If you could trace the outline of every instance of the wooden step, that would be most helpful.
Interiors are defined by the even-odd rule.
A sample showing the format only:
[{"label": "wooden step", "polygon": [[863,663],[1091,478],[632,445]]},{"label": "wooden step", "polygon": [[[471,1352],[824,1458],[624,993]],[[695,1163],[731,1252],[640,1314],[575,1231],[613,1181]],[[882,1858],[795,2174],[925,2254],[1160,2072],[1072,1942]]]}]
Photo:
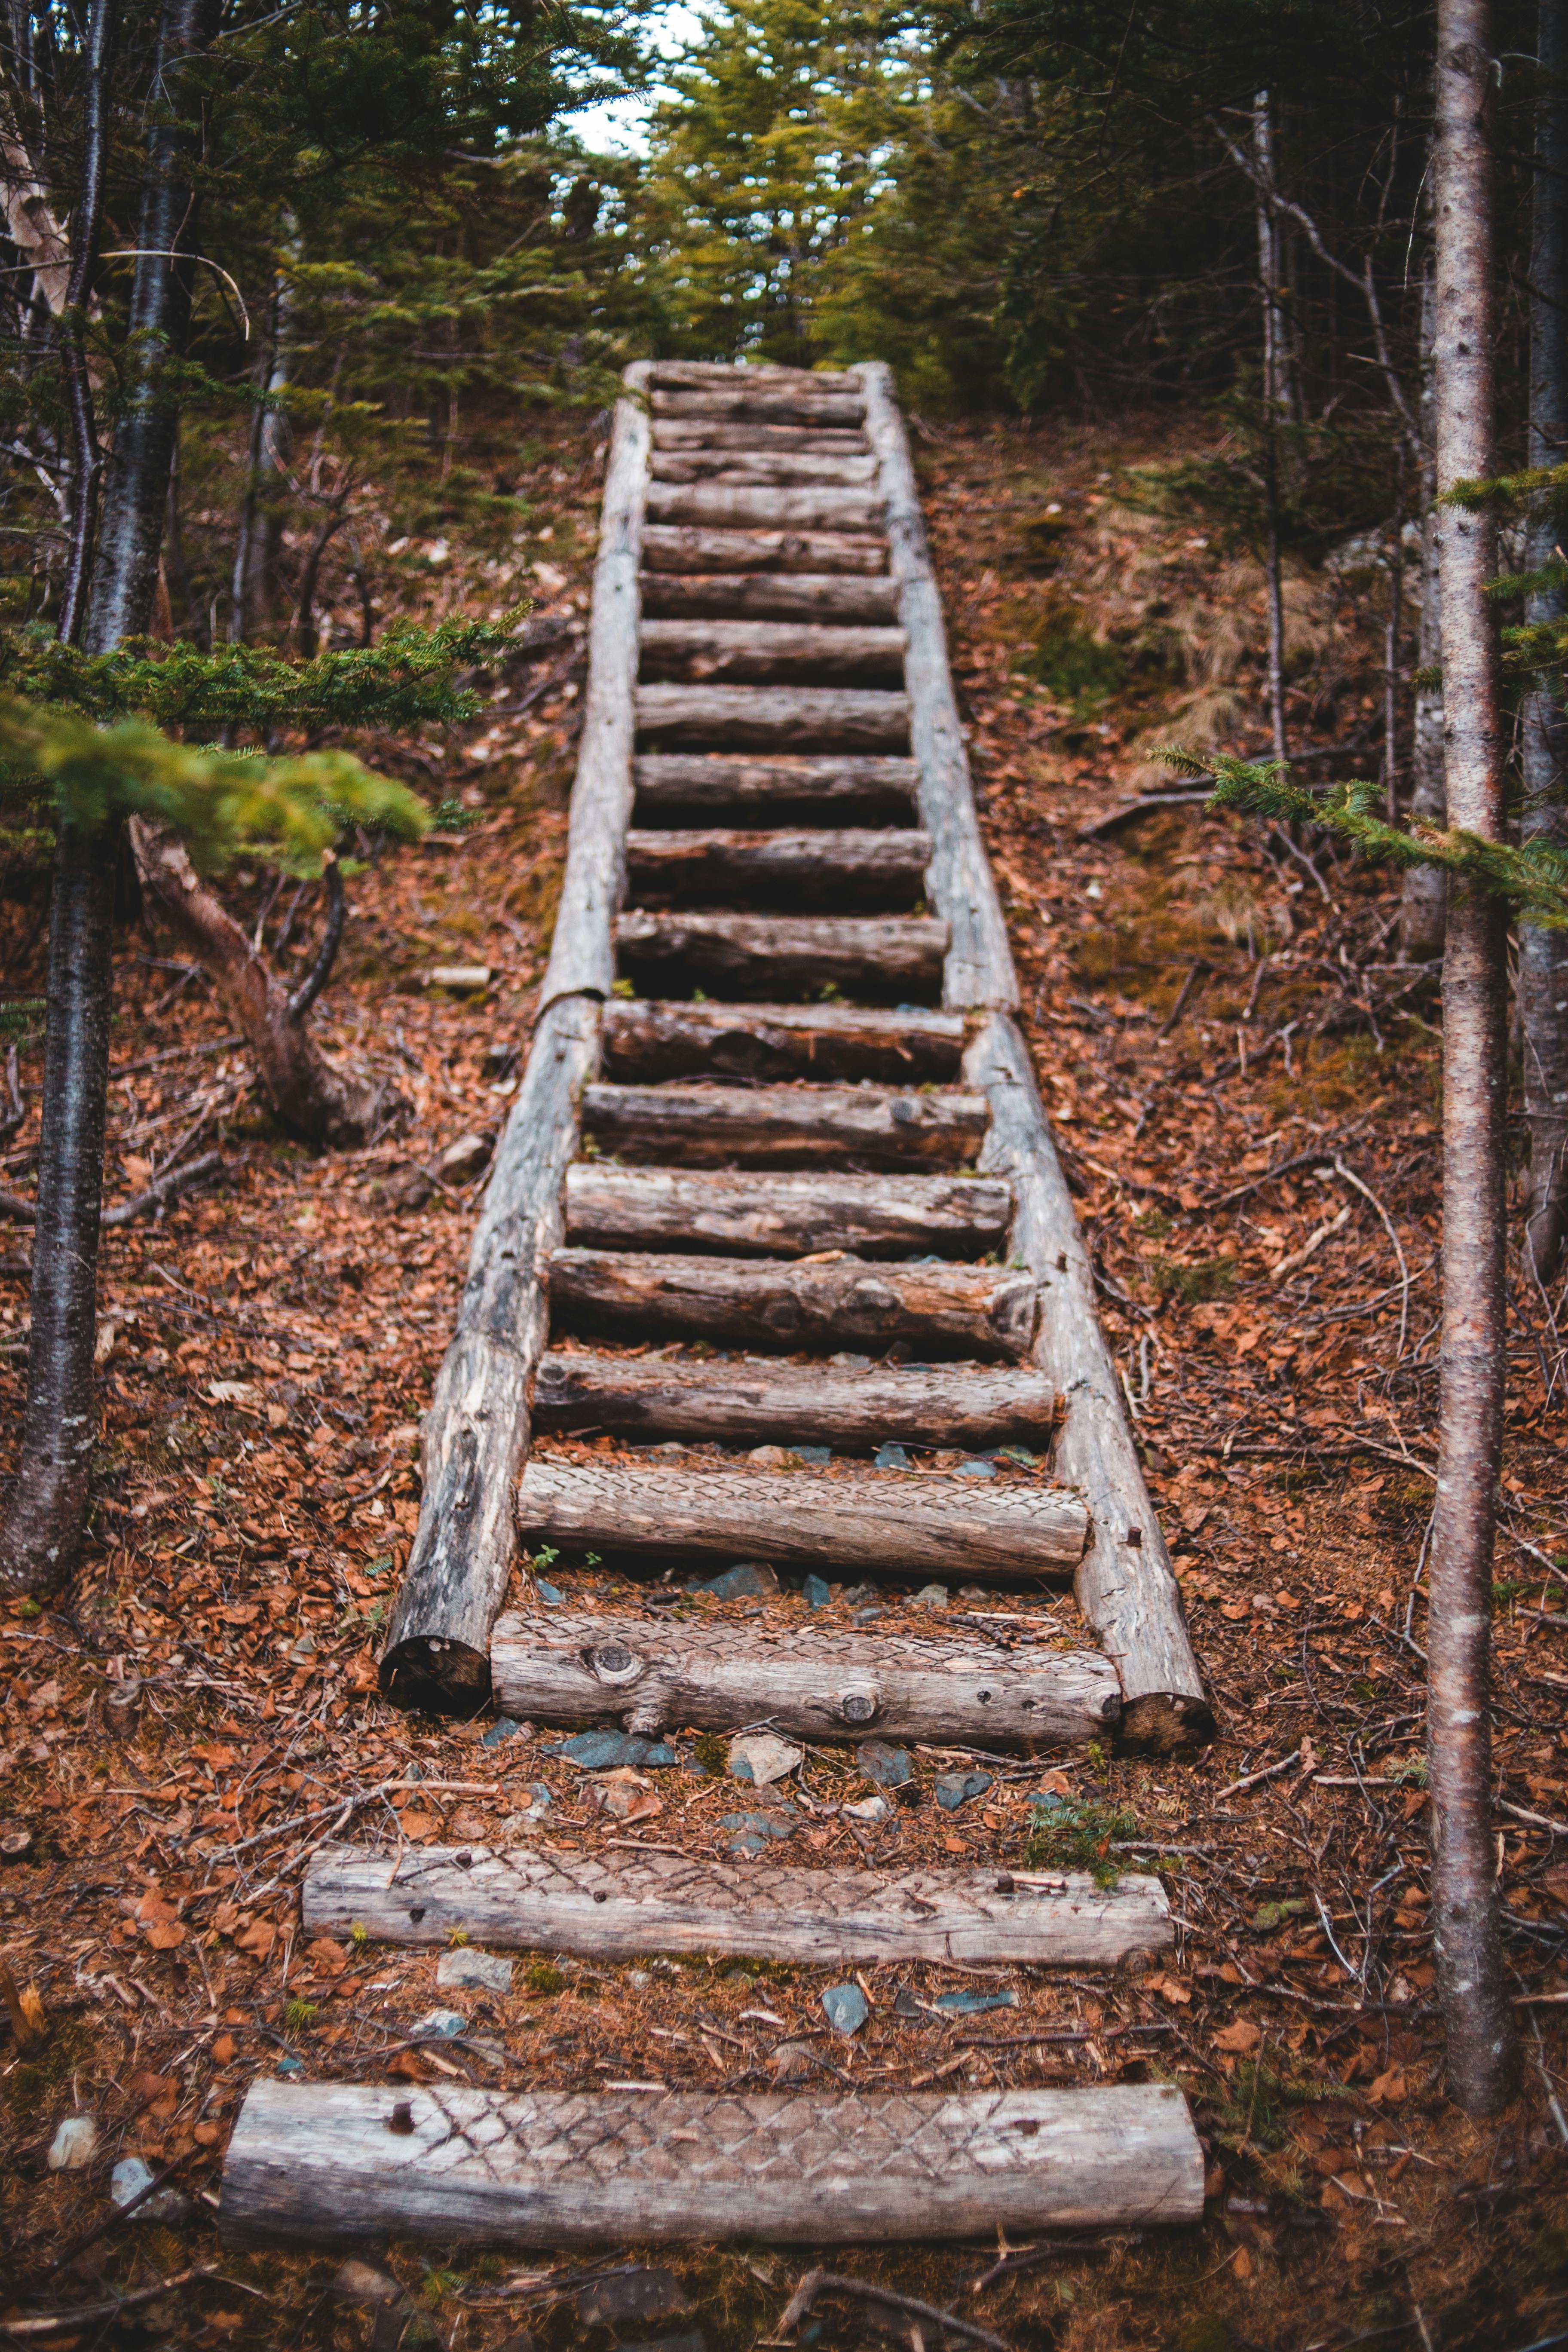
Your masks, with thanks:
[{"label": "wooden step", "polygon": [[639,677],[645,681],[851,683],[902,685],[904,637],[898,627],[828,625],[754,620],[646,619],[641,625]]},{"label": "wooden step", "polygon": [[[999,1892],[997,1869],[783,1868],[774,1864],[721,1863],[659,1853],[567,1853],[530,1848],[404,1851],[341,1845],[317,1849],[300,1887],[302,1934],[345,1938],[362,1929],[376,1943],[414,1949],[447,1949],[456,1937],[480,1948],[572,1952],[608,1962],[674,1951],[745,1957],[805,1967],[958,1962],[1106,1968],[1168,1951],[1173,1939],[1168,1904],[1158,1879],[1138,1875],[1101,1892],[1087,1873],[1060,1874],[1058,1885]],[[515,1696],[502,1668],[496,1685],[510,1707]],[[597,1621],[588,1619],[583,1632],[591,1643]],[[532,1715],[551,1711],[520,1698]]]},{"label": "wooden step", "polygon": [[1081,1500],[1063,1488],[981,1483],[931,1474],[887,1472],[839,1478],[816,1472],[688,1471],[666,1465],[647,1468],[534,1454],[525,1467],[517,1490],[517,1527],[526,1541],[659,1557],[705,1555],[771,1561],[775,1567],[978,1580],[1021,1580],[1070,1573],[1085,1549],[1089,1520]]},{"label": "wooden step", "polygon": [[687,448],[678,452],[656,446],[650,478],[657,483],[689,484],[707,481],[728,487],[784,487],[809,486],[868,487],[877,481],[877,461],[869,453],[837,455],[775,451],[759,447],[724,448]]},{"label": "wooden step", "polygon": [[603,1069],[608,1079],[647,1082],[706,1074],[763,1079],[894,1079],[908,1083],[956,1077],[965,1033],[963,1016],[936,1011],[882,1013],[838,1004],[801,1006],[613,1000],[605,1006]]},{"label": "wooden step", "polygon": [[702,449],[749,451],[755,449],[838,456],[859,456],[868,446],[863,430],[800,425],[729,424],[705,419],[656,418],[650,431],[654,452]]},{"label": "wooden step", "polygon": [[1075,2090],[827,2094],[494,2091],[463,2085],[292,2084],[263,2076],[247,2091],[226,2152],[221,2184],[220,2236],[229,2248],[381,2244],[406,2241],[563,2248],[637,2241],[704,2242],[724,2234],[791,2245],[1037,2234],[1047,2229],[1152,2225],[1202,2219],[1205,2159],[1183,2095],[1169,2085],[1117,2085]]},{"label": "wooden step", "polygon": [[678,1248],[728,1256],[794,1257],[836,1250],[872,1260],[931,1253],[950,1259],[973,1258],[1005,1247],[1013,1206],[1005,1181],[900,1172],[877,1176],[835,1171],[756,1176],[649,1167],[623,1169],[578,1160],[565,1173],[565,1239],[574,1245],[611,1251]]},{"label": "wooden step", "polygon": [[787,530],[762,531],[701,529],[646,524],[641,537],[641,562],[648,571],[673,573],[763,572],[769,573],[885,575],[888,571],[888,546],[881,535]]},{"label": "wooden step", "polygon": [[647,913],[635,909],[622,916],[616,928],[618,969],[644,988],[679,992],[673,983],[720,985],[730,994],[767,997],[795,991],[818,995],[826,987],[884,1000],[939,992],[949,938],[947,924],[925,917],[800,918],[693,913]]},{"label": "wooden step", "polygon": [[880,1354],[900,1344],[920,1359],[964,1357],[1017,1361],[1027,1355],[1039,1318],[1034,1279],[1010,1269],[942,1264],[900,1265],[841,1256],[821,1261],[663,1255],[569,1246],[550,1255],[551,1331],[730,1341],[824,1353],[850,1349]]},{"label": "wooden step", "polygon": [[844,393],[863,398],[862,382],[857,370],[805,370],[787,362],[677,361],[661,360],[647,363],[647,383],[662,388],[716,388],[721,391],[800,387],[812,395]]},{"label": "wooden step", "polygon": [[649,483],[647,497],[647,520],[655,525],[762,531],[829,532],[873,536],[882,525],[880,500],[870,488],[800,487],[790,488]]},{"label": "wooden step", "polygon": [[826,1444],[841,1452],[871,1451],[887,1441],[908,1441],[941,1447],[976,1448],[1014,1441],[1048,1449],[1058,1393],[1050,1379],[1032,1370],[998,1369],[972,1362],[935,1367],[837,1366],[761,1358],[701,1361],[653,1356],[552,1351],[542,1358],[533,1390],[532,1416],[535,1428],[752,1445],[764,1443]]},{"label": "wooden step", "polygon": [[909,826],[918,798],[918,769],[911,760],[877,757],[754,758],[651,753],[635,760],[636,811],[639,824],[721,818],[732,827],[751,824],[766,829],[786,822]]},{"label": "wooden step", "polygon": [[870,1086],[836,1087],[798,1083],[775,1087],[670,1084],[654,1087],[595,1084],[584,1090],[582,1126],[604,1154],[626,1160],[702,1166],[804,1167],[816,1165],[903,1166],[914,1161],[954,1168],[973,1162],[984,1139],[989,1115],[984,1097],[954,1092],[904,1092]]},{"label": "wooden step", "polygon": [[778,389],[728,393],[715,389],[654,391],[649,398],[653,417],[697,418],[712,422],[771,424],[809,423],[817,426],[858,427],[863,422],[866,408],[862,395],[843,391],[812,394],[801,388]]},{"label": "wooden step", "polygon": [[853,900],[858,908],[911,905],[921,898],[931,849],[929,835],[912,829],[637,829],[627,835],[628,891],[635,903],[646,907],[672,903],[750,906],[784,900],[795,907]]},{"label": "wooden step", "polygon": [[906,751],[909,741],[909,706],[902,693],[841,688],[638,684],[635,698],[635,719],[639,749],[668,748],[774,751]]},{"label": "wooden step", "polygon": [[892,581],[848,575],[766,572],[688,575],[650,572],[642,574],[639,584],[645,629],[648,617],[792,620],[892,626],[898,621],[898,588]]}]

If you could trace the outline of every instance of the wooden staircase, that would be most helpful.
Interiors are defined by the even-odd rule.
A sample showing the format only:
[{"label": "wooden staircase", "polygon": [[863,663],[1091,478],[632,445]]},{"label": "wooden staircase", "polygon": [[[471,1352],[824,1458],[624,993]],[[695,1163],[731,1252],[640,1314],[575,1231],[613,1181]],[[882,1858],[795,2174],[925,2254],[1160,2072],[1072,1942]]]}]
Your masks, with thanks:
[{"label": "wooden staircase", "polygon": [[[461,1312],[426,1428],[423,1513],[381,1669],[395,1697],[471,1712],[494,1693],[519,1716],[651,1738],[668,1727],[1072,1746],[1099,1736],[1173,1749],[1205,1736],[1208,1707],[1093,1304],[1092,1278],[1017,1025],[1014,966],[977,824],[912,472],[888,374],[638,363],[616,416],[595,583],[588,692],[564,889],[534,1041],[477,1228]],[[1195,2216],[1203,2163],[1183,2099],[1156,2086],[1043,2093],[639,2099],[268,2085],[247,2098],[230,2151],[223,2211],[236,2239],[318,2241],[376,2231],[548,2243],[559,2237],[711,2235],[724,2222],[709,2189],[745,2179],[747,2235],[827,2239]],[[1130,1877],[1108,1895],[1081,1876],[788,1869],[776,1863],[323,1849],[305,1885],[306,1928],[420,1944],[449,1937],[617,1957],[685,1949],[835,1964],[919,1956],[1111,1966],[1169,1943],[1170,1914],[1157,1880]],[[1091,1647],[998,1653],[963,1636],[816,1630],[780,1601],[740,1624],[527,1604],[501,1617],[521,1542],[667,1569],[765,1560],[774,1571],[1007,1584],[1072,1578]],[[879,1446],[993,1449],[1006,1443],[1051,1468],[990,1480],[870,1465]],[[734,1458],[780,1444],[829,1451],[810,1467]],[[622,1440],[608,1456],[559,1445],[576,1432]]]}]

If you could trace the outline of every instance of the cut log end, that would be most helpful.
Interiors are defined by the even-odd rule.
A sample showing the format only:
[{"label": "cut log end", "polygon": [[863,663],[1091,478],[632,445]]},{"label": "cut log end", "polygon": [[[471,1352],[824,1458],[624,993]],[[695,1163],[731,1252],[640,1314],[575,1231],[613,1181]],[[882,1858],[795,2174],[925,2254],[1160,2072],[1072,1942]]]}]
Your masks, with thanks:
[{"label": "cut log end", "polygon": [[460,1641],[441,1637],[416,1636],[392,1645],[378,1663],[378,1678],[383,1696],[402,1707],[467,1717],[478,1714],[489,1703],[492,1690],[489,1654],[474,1650]]},{"label": "cut log end", "polygon": [[1122,1711],[1118,1746],[1142,1752],[1163,1755],[1187,1754],[1205,1745],[1215,1738],[1215,1725],[1212,1707],[1206,1701],[1178,1694],[1160,1693],[1142,1695],[1127,1703]]}]

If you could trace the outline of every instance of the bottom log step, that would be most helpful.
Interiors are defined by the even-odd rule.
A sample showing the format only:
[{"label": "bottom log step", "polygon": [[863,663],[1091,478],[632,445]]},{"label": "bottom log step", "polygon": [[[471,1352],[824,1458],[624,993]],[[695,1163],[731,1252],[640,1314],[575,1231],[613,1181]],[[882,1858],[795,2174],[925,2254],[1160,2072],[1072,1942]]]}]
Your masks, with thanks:
[{"label": "bottom log step", "polygon": [[302,1888],[302,1927],[310,1936],[358,1933],[397,1946],[446,1948],[456,1931],[480,1947],[566,1952],[608,1961],[673,1952],[738,1956],[798,1966],[934,1962],[1108,1968],[1169,1949],[1173,1936],[1168,1901],[1157,1878],[1130,1874],[1107,1890],[1084,1873],[1030,1874],[1054,1883],[1021,1885],[995,1869],[799,1869],[756,1861],[725,1864],[659,1851],[591,1853],[527,1847],[405,1850],[322,1846],[311,1858]]},{"label": "bottom log step", "polygon": [[405,2239],[552,2248],[630,2241],[702,2242],[731,2235],[784,2243],[979,2237],[1046,2229],[1197,2221],[1203,2210],[1204,2158],[1184,2097],[1163,2084],[999,2092],[856,2095],[586,2093],[288,2084],[262,2079],[246,2095],[223,2169],[220,2230],[228,2247],[342,2245]]}]

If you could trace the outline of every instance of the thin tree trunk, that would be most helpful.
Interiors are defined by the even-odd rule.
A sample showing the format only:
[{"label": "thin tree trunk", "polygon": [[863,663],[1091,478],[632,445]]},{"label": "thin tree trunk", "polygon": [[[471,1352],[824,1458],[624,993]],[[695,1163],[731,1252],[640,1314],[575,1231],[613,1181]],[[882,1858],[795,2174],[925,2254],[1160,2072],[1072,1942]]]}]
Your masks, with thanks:
[{"label": "thin tree trunk", "polygon": [[[27,1400],[20,1474],[0,1543],[0,1589],[17,1593],[56,1590],[69,1579],[79,1549],[94,1436],[92,1365],[111,990],[112,906],[122,828],[110,821],[90,833],[63,822],[58,829],[53,882],[41,1144],[35,1226]],[[82,636],[95,654],[146,629],[155,592],[176,416],[158,394],[153,353],[159,337],[179,356],[188,325],[190,266],[145,249],[137,261],[129,322],[142,356],[117,436]],[[151,131],[139,247],[190,250],[196,228],[188,161],[192,142],[180,125],[162,121]],[[168,104],[178,103],[181,60],[206,45],[216,21],[216,0],[170,0],[160,30],[160,86]],[[72,308],[79,318],[89,289],[81,253],[72,255]],[[93,10],[95,55],[107,56],[108,32],[99,25],[106,0]]]},{"label": "thin tree trunk", "polygon": [[118,0],[91,0],[87,26],[81,194],[72,221],[72,249],[63,316],[62,347],[68,402],[71,416],[74,459],[71,530],[58,632],[63,642],[75,644],[81,636],[92,557],[101,457],[82,328],[92,295],[109,144],[110,78],[119,11]]},{"label": "thin tree trunk", "polygon": [[[1531,282],[1531,368],[1528,464],[1534,468],[1561,466],[1568,451],[1568,0],[1539,0],[1538,54],[1542,86],[1537,114]],[[1525,1107],[1531,1139],[1526,1243],[1540,1279],[1549,1280],[1562,1261],[1568,1214],[1568,934],[1525,924],[1521,927],[1519,982]],[[1568,718],[1556,693],[1542,685],[1526,697],[1522,714],[1523,840],[1544,838],[1561,852],[1568,849],[1568,812],[1563,802],[1568,772]],[[1539,571],[1553,562],[1563,526],[1544,503],[1531,518],[1526,568]],[[1555,622],[1568,613],[1568,592],[1557,585],[1535,591],[1526,601],[1527,622]]]},{"label": "thin tree trunk", "polygon": [[[1505,924],[1500,902],[1475,886],[1450,888],[1444,969],[1444,1161],[1440,1434],[1428,1623],[1428,1759],[1433,1843],[1433,1926],[1451,2095],[1469,2115],[1495,2113],[1513,2089],[1518,2053],[1501,1948],[1490,1832],[1489,1632],[1497,1480],[1500,1473],[1504,1354]],[[1439,0],[1437,25],[1436,189],[1436,415],[1437,490],[1495,475],[1493,178],[1487,111],[1493,70],[1488,0]],[[1490,514],[1447,508],[1442,533],[1443,656],[1449,819],[1486,838],[1500,838],[1503,816],[1500,654],[1485,589],[1496,568],[1496,529]]]},{"label": "thin tree trunk", "polygon": [[1389,571],[1389,602],[1385,625],[1384,661],[1384,775],[1386,817],[1391,824],[1397,822],[1399,774],[1398,740],[1399,692],[1399,649],[1403,618],[1404,597],[1405,460],[1401,453]]},{"label": "thin tree trunk", "polygon": [[[1418,671],[1428,677],[1441,667],[1442,538],[1445,516],[1436,506],[1436,437],[1433,355],[1436,312],[1435,278],[1428,268],[1422,286],[1420,415],[1423,453],[1420,492],[1422,518],[1421,603],[1417,654]],[[1443,698],[1441,685],[1417,682],[1414,700],[1409,814],[1441,827],[1447,812]],[[1402,888],[1401,940],[1404,956],[1415,961],[1430,961],[1444,950],[1447,879],[1438,868],[1421,866],[1407,870]]]},{"label": "thin tree trunk", "polygon": [[1253,117],[1254,154],[1258,175],[1257,225],[1263,328],[1263,391],[1266,444],[1265,467],[1268,522],[1266,565],[1268,627],[1268,687],[1274,759],[1283,763],[1288,757],[1285,708],[1285,632],[1280,534],[1279,426],[1289,410],[1287,347],[1279,289],[1276,224],[1272,202],[1274,173],[1272,134],[1268,92],[1258,92]]}]

